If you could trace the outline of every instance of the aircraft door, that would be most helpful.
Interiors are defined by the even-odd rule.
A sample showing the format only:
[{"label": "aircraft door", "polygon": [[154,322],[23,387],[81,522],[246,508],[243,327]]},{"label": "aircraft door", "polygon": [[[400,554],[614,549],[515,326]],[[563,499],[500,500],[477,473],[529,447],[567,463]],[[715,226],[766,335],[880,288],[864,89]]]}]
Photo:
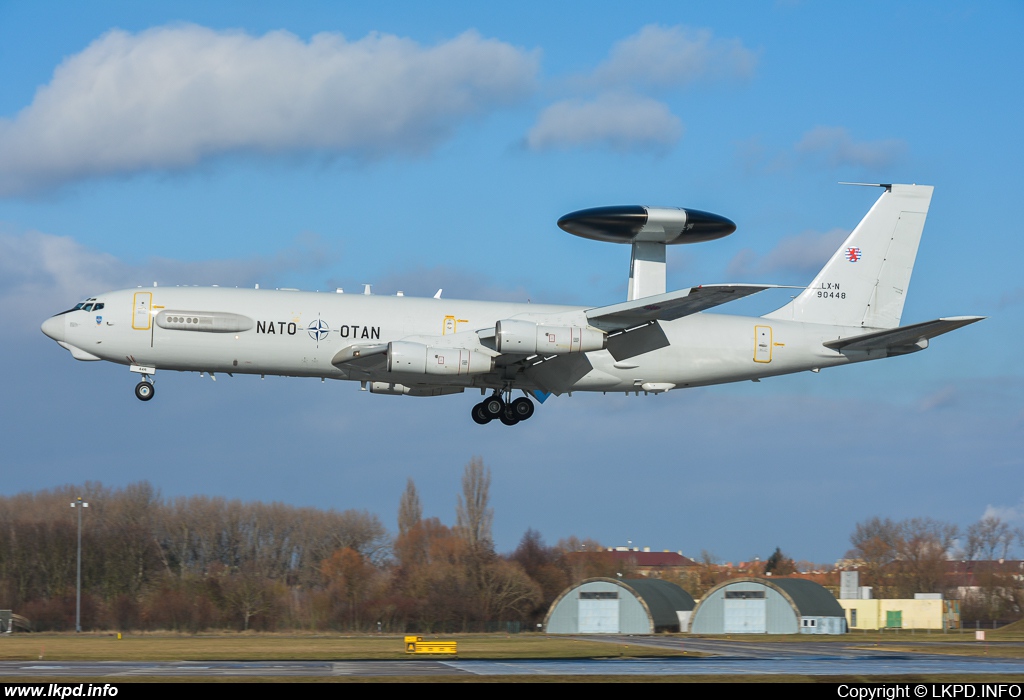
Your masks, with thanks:
[{"label": "aircraft door", "polygon": [[152,318],[151,314],[152,300],[152,292],[138,292],[134,294],[132,328],[135,330],[151,330]]},{"label": "aircraft door", "polygon": [[772,330],[770,326],[760,326],[755,326],[755,335],[754,362],[763,363],[770,363],[772,358]]}]

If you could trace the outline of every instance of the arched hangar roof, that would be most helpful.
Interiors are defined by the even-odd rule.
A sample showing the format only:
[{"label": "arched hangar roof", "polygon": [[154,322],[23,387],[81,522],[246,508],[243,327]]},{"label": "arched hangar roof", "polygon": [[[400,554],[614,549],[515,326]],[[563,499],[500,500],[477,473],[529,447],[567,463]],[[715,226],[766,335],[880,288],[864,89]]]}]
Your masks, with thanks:
[{"label": "arched hangar roof", "polygon": [[756,579],[768,585],[772,585],[786,593],[795,604],[801,615],[819,617],[845,617],[844,610],[835,597],[825,588],[816,582],[804,579],[792,578],[779,578],[777,579]]},{"label": "arched hangar roof", "polygon": [[718,590],[741,583],[750,583],[763,585],[776,591],[782,595],[799,615],[807,617],[845,617],[845,613],[838,601],[824,586],[810,580],[794,578],[764,578],[745,577],[726,580],[709,590],[701,600],[709,601]]},{"label": "arched hangar roof", "polygon": [[552,603],[543,623],[546,630],[554,614],[564,600],[588,584],[598,583],[611,584],[626,590],[631,596],[637,600],[647,614],[652,631],[664,628],[678,628],[680,622],[676,611],[693,611],[696,605],[692,596],[678,585],[663,580],[642,578],[634,579],[624,579],[600,577],[596,577],[583,580],[565,589]]},{"label": "arched hangar roof", "polygon": [[620,585],[633,591],[635,595],[646,603],[656,628],[675,625],[679,624],[677,611],[692,611],[696,604],[692,596],[686,591],[677,585],[660,579],[625,579],[619,581]]}]

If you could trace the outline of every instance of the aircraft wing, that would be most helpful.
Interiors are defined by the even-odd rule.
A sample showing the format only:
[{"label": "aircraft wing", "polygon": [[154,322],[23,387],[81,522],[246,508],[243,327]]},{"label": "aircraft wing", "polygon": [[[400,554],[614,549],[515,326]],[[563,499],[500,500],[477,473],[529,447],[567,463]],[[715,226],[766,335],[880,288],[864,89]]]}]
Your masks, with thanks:
[{"label": "aircraft wing", "polygon": [[824,342],[823,346],[842,352],[854,351],[865,352],[884,350],[892,354],[901,354],[927,348],[929,339],[984,319],[986,317],[974,316],[945,318],[879,331]]},{"label": "aircraft wing", "polygon": [[646,297],[608,306],[589,309],[586,313],[589,324],[604,331],[617,331],[631,329],[655,321],[669,321],[700,312],[767,289],[781,287],[777,285],[754,285],[719,284],[702,286]]}]

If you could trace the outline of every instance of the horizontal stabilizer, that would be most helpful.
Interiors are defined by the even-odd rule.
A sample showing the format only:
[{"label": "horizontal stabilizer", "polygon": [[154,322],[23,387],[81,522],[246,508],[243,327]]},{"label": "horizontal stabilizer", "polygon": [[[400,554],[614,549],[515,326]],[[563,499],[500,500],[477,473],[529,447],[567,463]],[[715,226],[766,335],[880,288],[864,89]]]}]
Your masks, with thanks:
[{"label": "horizontal stabilizer", "polygon": [[892,354],[901,354],[926,348],[930,339],[981,320],[986,317],[974,316],[963,316],[937,319],[931,321],[824,342],[823,346],[842,352],[868,352],[884,350]]},{"label": "horizontal stabilizer", "polygon": [[655,321],[670,321],[724,304],[770,288],[778,288],[778,285],[751,285],[720,284],[701,286],[637,299],[608,306],[591,309],[586,312],[589,324],[604,331],[615,331],[633,328]]}]

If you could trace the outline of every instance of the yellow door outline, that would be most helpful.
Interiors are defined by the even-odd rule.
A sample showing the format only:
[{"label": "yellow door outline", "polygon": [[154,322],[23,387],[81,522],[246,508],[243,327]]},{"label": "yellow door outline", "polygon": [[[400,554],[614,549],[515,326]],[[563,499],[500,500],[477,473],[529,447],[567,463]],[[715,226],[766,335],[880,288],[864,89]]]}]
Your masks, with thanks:
[{"label": "yellow door outline", "polygon": [[[133,307],[132,328],[136,330],[150,330],[152,322],[152,317],[150,312],[152,308],[152,292],[136,292],[133,298]],[[145,325],[139,325],[144,313]]]},{"label": "yellow door outline", "polygon": [[[773,343],[772,342],[772,327],[764,325],[755,326],[754,341],[754,362],[763,363],[770,363],[772,358]],[[762,346],[761,339],[761,333],[766,333],[766,341]]]},{"label": "yellow door outline", "polygon": [[469,322],[465,319],[457,319],[455,315],[445,315],[442,324],[442,335],[446,335],[450,333],[458,333],[458,324]]}]

